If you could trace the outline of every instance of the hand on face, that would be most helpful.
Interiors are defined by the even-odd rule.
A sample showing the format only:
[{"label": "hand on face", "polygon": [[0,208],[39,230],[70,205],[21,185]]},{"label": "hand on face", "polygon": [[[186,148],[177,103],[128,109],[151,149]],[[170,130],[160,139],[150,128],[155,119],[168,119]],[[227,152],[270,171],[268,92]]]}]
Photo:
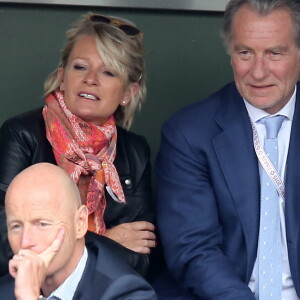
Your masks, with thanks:
[{"label": "hand on face", "polygon": [[112,228],[105,231],[104,236],[112,239],[119,243],[125,247],[131,250],[139,253],[148,254],[151,252],[151,248],[156,247],[156,236],[154,233],[155,228],[153,224],[149,222],[143,221],[136,221],[138,222],[124,223],[116,226]]},{"label": "hand on face", "polygon": [[15,295],[18,300],[38,299],[40,293],[40,289],[43,282],[45,278],[46,273],[51,262],[58,252],[61,246],[64,239],[65,230],[62,228],[59,229],[55,238],[51,245],[42,252],[43,253],[38,254],[28,249],[20,249],[18,253],[13,256],[9,263],[9,272],[11,276],[15,278]]}]

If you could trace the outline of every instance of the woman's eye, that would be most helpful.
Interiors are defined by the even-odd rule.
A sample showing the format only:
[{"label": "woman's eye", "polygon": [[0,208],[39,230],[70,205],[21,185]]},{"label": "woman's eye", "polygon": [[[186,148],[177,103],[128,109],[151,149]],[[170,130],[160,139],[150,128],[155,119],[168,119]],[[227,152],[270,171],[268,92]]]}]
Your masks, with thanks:
[{"label": "woman's eye", "polygon": [[76,64],[75,66],[74,64],[74,69],[77,70],[86,70],[86,67],[78,64]]},{"label": "woman's eye", "polygon": [[103,72],[104,74],[110,77],[115,77],[115,76],[111,71],[107,71],[107,70]]}]

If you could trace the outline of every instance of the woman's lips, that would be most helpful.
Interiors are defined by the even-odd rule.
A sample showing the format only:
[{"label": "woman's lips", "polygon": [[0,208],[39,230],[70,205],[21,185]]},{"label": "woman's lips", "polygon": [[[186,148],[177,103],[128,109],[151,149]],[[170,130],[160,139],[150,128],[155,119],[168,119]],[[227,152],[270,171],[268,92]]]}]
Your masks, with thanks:
[{"label": "woman's lips", "polygon": [[79,93],[79,96],[86,99],[91,100],[97,101],[100,100],[96,95],[88,93],[82,92],[83,93]]}]

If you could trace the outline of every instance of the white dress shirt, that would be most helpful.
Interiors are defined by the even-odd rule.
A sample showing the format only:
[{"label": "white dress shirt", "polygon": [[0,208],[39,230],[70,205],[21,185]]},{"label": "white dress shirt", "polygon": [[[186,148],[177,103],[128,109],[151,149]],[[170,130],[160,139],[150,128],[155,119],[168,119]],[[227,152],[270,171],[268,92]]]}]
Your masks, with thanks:
[{"label": "white dress shirt", "polygon": [[[281,115],[285,116],[282,126],[278,134],[278,172],[283,182],[285,182],[286,163],[289,146],[292,122],[294,113],[296,97],[296,87],[293,95],[289,101],[279,112],[273,115]],[[291,276],[288,254],[286,237],[285,218],[285,203],[283,198],[279,197],[280,213],[281,236],[282,244],[282,292],[281,299],[284,300],[299,300],[298,299]],[[263,147],[266,134],[265,126],[260,120],[265,117],[271,115],[266,112],[253,106],[244,100],[247,111],[251,120],[254,124],[257,130],[260,143]],[[256,260],[249,284],[250,289],[254,292],[256,287],[255,281],[256,277],[257,260]],[[261,173],[263,168],[259,162],[259,172]]]}]

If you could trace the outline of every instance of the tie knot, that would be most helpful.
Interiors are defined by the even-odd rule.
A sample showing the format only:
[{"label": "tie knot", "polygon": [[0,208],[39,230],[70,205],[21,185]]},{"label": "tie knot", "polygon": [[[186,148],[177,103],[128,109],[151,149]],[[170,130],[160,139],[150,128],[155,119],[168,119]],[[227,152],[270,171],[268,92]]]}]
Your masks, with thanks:
[{"label": "tie knot", "polygon": [[267,139],[272,139],[277,138],[278,133],[283,121],[285,117],[280,115],[276,115],[276,116],[268,118],[264,118],[263,121],[264,124],[266,129],[266,135]]}]

